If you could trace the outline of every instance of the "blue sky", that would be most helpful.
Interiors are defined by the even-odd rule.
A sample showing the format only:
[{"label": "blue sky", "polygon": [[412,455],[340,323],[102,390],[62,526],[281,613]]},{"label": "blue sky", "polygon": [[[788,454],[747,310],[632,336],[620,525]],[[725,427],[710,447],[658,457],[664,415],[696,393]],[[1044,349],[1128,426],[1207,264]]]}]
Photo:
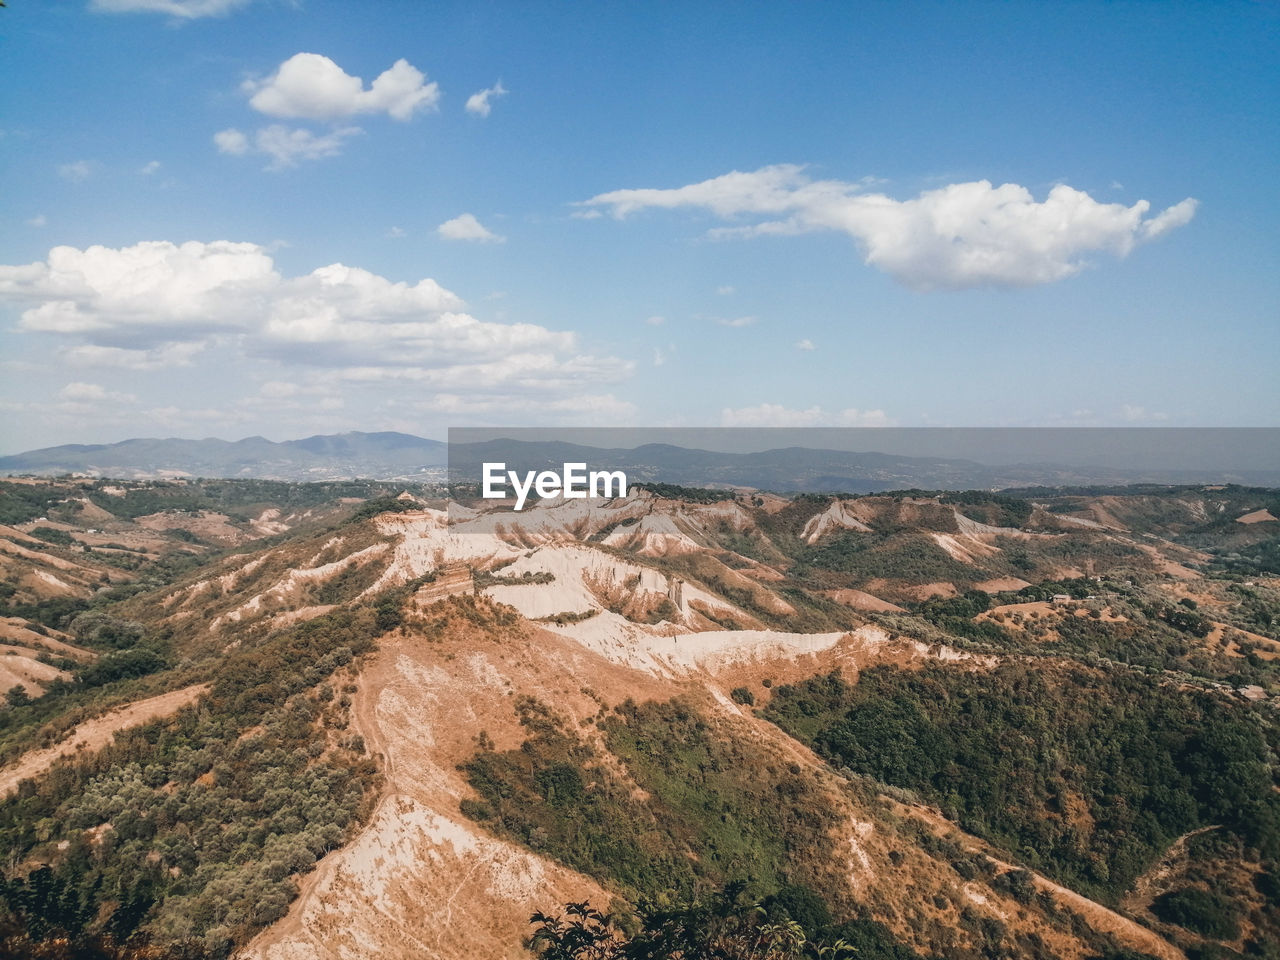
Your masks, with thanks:
[{"label": "blue sky", "polygon": [[290,438],[324,431],[396,429],[436,438],[459,425],[1273,426],[1280,424],[1280,255],[1278,7],[1273,3],[779,4],[334,3],[323,0],[13,0],[0,13],[0,46],[11,82],[0,93],[0,148],[6,183],[0,205],[0,451],[157,435]]}]

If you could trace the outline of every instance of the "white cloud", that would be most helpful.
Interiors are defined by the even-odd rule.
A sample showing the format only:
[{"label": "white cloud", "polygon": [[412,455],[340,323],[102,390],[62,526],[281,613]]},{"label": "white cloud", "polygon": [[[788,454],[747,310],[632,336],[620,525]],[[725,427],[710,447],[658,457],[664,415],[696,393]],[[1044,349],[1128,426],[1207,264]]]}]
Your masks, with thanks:
[{"label": "white cloud", "polygon": [[464,213],[437,226],[437,234],[448,239],[488,242],[505,242],[505,237],[493,233],[481,224],[472,213]]},{"label": "white cloud", "polygon": [[717,286],[716,293],[721,296],[726,296],[734,294],[736,292],[735,287],[728,285]]},{"label": "white cloud", "polygon": [[90,9],[99,12],[116,13],[139,12],[161,13],[184,19],[191,19],[224,15],[239,7],[247,5],[253,0],[91,0]]},{"label": "white cloud", "polygon": [[465,104],[466,111],[477,116],[488,117],[491,111],[490,99],[506,95],[509,91],[504,88],[500,79],[496,85],[473,94],[468,98]]},{"label": "white cloud", "polygon": [[37,228],[41,228],[47,225],[47,217],[43,214],[37,214],[24,222],[29,226]]},{"label": "white cloud", "polygon": [[[574,394],[542,400],[535,407],[522,410],[522,421],[534,424],[566,424],[574,426],[617,426],[634,421],[638,412],[635,404],[607,394]],[[417,412],[449,416],[455,419],[474,418],[490,422],[496,418],[501,422],[509,421],[511,414],[511,396],[500,393],[463,394],[443,392],[411,404]],[[411,429],[412,421],[404,426]]]},{"label": "white cloud", "polygon": [[137,418],[167,431],[180,432],[198,430],[204,433],[212,429],[231,430],[251,421],[251,413],[233,408],[183,408],[173,405],[143,409],[130,419],[130,424],[135,430]]},{"label": "white cloud", "polygon": [[296,369],[332,372],[341,380],[356,383],[402,382],[446,392],[546,398],[580,392],[584,384],[619,381],[632,373],[632,362],[582,352],[576,334],[532,324],[482,321],[464,312],[464,301],[430,278],[407,284],[338,262],[298,277],[282,277],[265,248],[252,243],[151,241],[120,249],[55,247],[44,262],[0,268],[0,300],[22,305],[18,330],[65,338],[64,360],[77,365],[149,370],[190,363],[202,349],[215,342],[241,359],[265,359]]},{"label": "white cloud", "polygon": [[237,156],[246,154],[250,149],[250,142],[244,133],[237,129],[232,128],[215,133],[213,137],[214,142],[219,151],[223,153]]},{"label": "white cloud", "polygon": [[653,315],[645,319],[646,324],[653,326],[658,326],[662,325],[666,322],[665,317],[658,315]]},{"label": "white cloud", "polygon": [[758,322],[758,318],[754,316],[743,316],[735,318],[718,318],[716,321],[719,325],[732,328],[740,328],[753,325]]},{"label": "white cloud", "polygon": [[405,237],[407,235],[405,230],[398,226],[393,225],[387,232],[386,237],[393,239],[397,239]]},{"label": "white cloud", "polygon": [[272,76],[264,80],[247,80],[242,89],[251,94],[250,105],[261,113],[277,117],[334,120],[359,114],[386,113],[394,119],[408,121],[416,111],[436,109],[440,96],[438,84],[426,82],[425,75],[402,58],[375,79],[367,90],[362,79],[348,74],[328,57],[312,53],[298,53],[283,62]]},{"label": "white cloud", "polygon": [[883,409],[861,410],[854,408],[847,408],[834,416],[835,425],[846,427],[883,427],[894,426],[897,421],[887,416]]},{"label": "white cloud", "polygon": [[894,422],[881,410],[859,410],[854,408],[828,413],[819,406],[814,406],[804,410],[790,409],[778,404],[763,403],[755,406],[739,408],[724,408],[721,413],[721,425],[727,427],[811,427],[815,426],[866,427],[891,426]]},{"label": "white cloud", "polygon": [[277,381],[270,381],[262,384],[259,393],[266,398],[285,398],[297,395],[301,389],[297,384],[291,382]]},{"label": "white cloud", "polygon": [[144,371],[191,365],[195,356],[205,349],[206,343],[189,341],[169,343],[146,349],[135,349],[89,344],[82,344],[59,351],[60,358],[69,365],[79,367],[100,367]]},{"label": "white cloud", "polygon": [[91,164],[85,159],[60,165],[57,169],[59,176],[71,182],[80,182],[88,178],[92,172]]},{"label": "white cloud", "polygon": [[1126,422],[1132,423],[1164,421],[1168,419],[1168,414],[1161,412],[1149,411],[1143,406],[1126,404],[1121,406],[1121,418]]},{"label": "white cloud", "polygon": [[1101,252],[1123,258],[1137,245],[1190,222],[1198,202],[1189,198],[1148,219],[1151,204],[1143,199],[1130,206],[1096,201],[1086,193],[1061,184],[1053,187],[1043,201],[1036,201],[1028,189],[1014,183],[995,187],[988,181],[951,184],[900,202],[880,193],[863,193],[867,184],[812,180],[797,165],[777,165],[750,172],[735,172],[675,189],[624,189],[598,195],[580,204],[590,209],[604,208],[619,219],[644,209],[703,208],[723,219],[757,218],[753,224],[711,230],[713,236],[789,235],[822,230],[839,230],[859,242],[865,262],[918,289],[1035,285],[1063,279],[1086,267],[1088,255]]},{"label": "white cloud", "polygon": [[159,171],[162,165],[160,161],[156,160],[152,160],[139,169],[139,174],[146,176],[150,176]]},{"label": "white cloud", "polygon": [[174,244],[165,241],[143,243],[121,249],[93,246],[83,250],[67,246],[53,247],[46,260],[23,266],[0,266],[0,298],[34,303],[20,315],[19,329],[82,336],[99,345],[139,348],[162,342],[202,339],[212,332],[241,329],[249,322],[246,311],[256,307],[258,299],[281,282],[270,257],[258,245],[226,242]]},{"label": "white cloud", "polygon": [[[566,389],[584,382],[604,382],[620,380],[632,373],[633,364],[615,358],[559,354],[553,350],[540,351],[528,344],[505,349],[501,343],[474,343],[470,344],[476,362],[448,362],[452,357],[419,354],[422,365],[396,365],[391,357],[374,358],[377,364],[343,367],[338,373],[344,380],[369,383],[409,382],[446,390],[493,388],[499,386],[529,391]],[[570,346],[574,341],[573,335],[565,335]]]},{"label": "white cloud", "polygon": [[132,394],[109,390],[99,384],[86,382],[71,382],[62,387],[51,400],[0,401],[0,412],[19,414],[25,420],[42,422],[44,426],[55,425],[60,428],[72,427],[82,430],[87,423],[97,428],[112,427],[136,427],[141,415],[137,408],[138,398]]},{"label": "white cloud", "polygon": [[1155,217],[1143,223],[1143,239],[1154,239],[1169,231],[1185,225],[1191,221],[1198,207],[1198,201],[1192,198],[1187,198],[1162,212]]},{"label": "white cloud", "polygon": [[66,401],[90,403],[133,403],[137,402],[137,397],[131,394],[109,391],[100,385],[86,382],[73,382],[64,386],[58,393],[58,398]]},{"label": "white cloud", "polygon": [[795,343],[795,347],[802,351],[811,351],[815,350],[815,346],[811,340],[807,338],[803,338]]},{"label": "white cloud", "polygon": [[345,140],[363,132],[359,127],[348,127],[336,129],[324,135],[317,135],[305,129],[299,128],[290,129],[282,125],[272,125],[257,131],[254,142],[257,151],[274,158],[268,169],[281,169],[297,165],[300,160],[311,160],[339,154]]},{"label": "white cloud", "polygon": [[653,352],[653,364],[656,368],[665,365],[667,359],[666,354],[661,348],[655,348]]},{"label": "white cloud", "polygon": [[285,413],[313,414],[317,411],[328,412],[345,409],[346,400],[335,391],[335,384],[329,379],[318,380],[313,378],[308,382],[302,382],[274,380],[262,382],[256,395],[246,396],[238,401],[240,408],[268,411],[273,419],[278,419]]},{"label": "white cloud", "polygon": [[296,166],[301,161],[318,159],[339,154],[346,140],[363,132],[359,127],[339,128],[319,136],[304,128],[291,128],[276,124],[257,130],[252,140],[239,130],[233,128],[216,133],[213,139],[220,152],[238,156],[254,153],[268,156],[272,158],[266,169],[276,171]]}]

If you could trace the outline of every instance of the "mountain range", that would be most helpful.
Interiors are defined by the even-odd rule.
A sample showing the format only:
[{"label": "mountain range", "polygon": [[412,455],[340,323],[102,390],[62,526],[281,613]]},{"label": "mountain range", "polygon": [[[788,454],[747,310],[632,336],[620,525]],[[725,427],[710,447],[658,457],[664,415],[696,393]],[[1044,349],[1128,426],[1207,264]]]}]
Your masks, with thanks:
[{"label": "mountain range", "polygon": [[217,478],[250,478],[301,481],[341,480],[355,477],[431,479],[431,470],[441,470],[446,463],[447,444],[397,432],[353,433],[317,436],[275,443],[258,435],[232,442],[216,439],[132,439],[110,444],[54,446],[0,458],[0,474],[53,475],[71,473],[139,479],[190,476]]},{"label": "mountain range", "polygon": [[112,444],[55,446],[0,458],[0,474],[75,474],[132,479],[191,477],[309,481],[363,479],[441,482],[447,477],[454,482],[477,482],[483,462],[502,461],[525,470],[559,468],[564,462],[585,462],[593,469],[624,470],[631,482],[762,490],[865,493],[916,488],[940,490],[993,489],[1034,486],[1230,483],[1257,486],[1280,486],[1280,472],[1266,460],[1236,463],[1224,460],[1209,466],[1170,467],[1155,461],[1144,467],[1099,456],[1085,457],[1077,448],[1003,464],[987,453],[982,459],[823,449],[792,445],[746,453],[721,452],[666,443],[648,443],[630,447],[596,446],[552,440],[492,439],[451,444],[397,432],[353,432],[277,442],[257,436],[232,442],[216,439],[132,439]]}]

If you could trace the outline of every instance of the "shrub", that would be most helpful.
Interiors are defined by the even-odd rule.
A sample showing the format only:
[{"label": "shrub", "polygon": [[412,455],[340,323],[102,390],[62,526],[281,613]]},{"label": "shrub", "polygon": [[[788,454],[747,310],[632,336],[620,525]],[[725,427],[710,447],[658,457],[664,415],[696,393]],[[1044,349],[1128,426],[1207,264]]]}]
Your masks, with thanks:
[{"label": "shrub", "polygon": [[1196,888],[1185,888],[1161,894],[1152,905],[1152,912],[1162,920],[1214,939],[1223,940],[1232,940],[1239,936],[1241,908],[1221,894]]}]

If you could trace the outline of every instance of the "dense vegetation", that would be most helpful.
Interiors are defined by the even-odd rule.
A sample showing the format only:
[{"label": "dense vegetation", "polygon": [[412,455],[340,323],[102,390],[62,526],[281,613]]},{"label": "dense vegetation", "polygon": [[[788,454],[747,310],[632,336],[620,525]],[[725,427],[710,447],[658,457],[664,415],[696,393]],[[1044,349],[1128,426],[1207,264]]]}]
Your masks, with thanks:
[{"label": "dense vegetation", "polygon": [[802,566],[849,575],[853,581],[862,582],[875,577],[898,579],[918,583],[955,580],[966,581],[972,576],[973,569],[951,557],[929,537],[921,534],[905,534],[888,539],[874,534],[844,532],[822,540],[816,545],[799,552],[798,561]]},{"label": "dense vegetation", "polygon": [[[1237,686],[1274,684],[1280,672],[1276,662],[1259,658],[1238,633],[1233,640],[1240,655],[1228,654],[1225,634],[1216,646],[1205,643],[1215,626],[1189,599],[1175,604],[1155,592],[1113,579],[1097,582],[1084,577],[1039,583],[1016,591],[992,594],[974,589],[952,598],[930,600],[911,605],[915,614],[953,637],[963,638],[992,649],[1127,664],[1153,671],[1176,671]],[[1241,623],[1241,629],[1270,630],[1273,618],[1272,605],[1258,590],[1232,585],[1244,602],[1215,614]],[[1056,594],[1072,598],[1049,614],[979,616],[999,606],[1047,600]]]},{"label": "dense vegetation", "polygon": [[[296,892],[293,878],[342,841],[364,815],[377,772],[359,737],[344,733],[353,684],[329,679],[351,675],[352,659],[369,650],[379,633],[398,624],[403,591],[385,595],[372,605],[344,608],[230,652],[204,700],[175,717],[119,733],[114,744],[82,761],[61,763],[39,782],[28,781],[0,806],[0,840],[8,866],[0,877],[0,914],[35,940],[107,937],[126,944],[134,936],[182,946],[192,956],[222,957],[262,926],[279,918]],[[84,627],[106,643],[130,643],[136,631],[132,625],[98,619]]]},{"label": "dense vegetation", "polygon": [[1271,765],[1278,730],[1270,715],[1213,695],[1181,690],[1142,676],[1065,667],[1055,670],[1008,662],[988,672],[959,671],[936,665],[912,672],[880,666],[866,671],[853,686],[834,673],[777,689],[765,715],[839,765],[891,785],[914,790],[977,835],[991,839],[1019,860],[1097,898],[1114,901],[1178,836],[1206,825],[1220,825],[1266,857],[1280,855],[1280,813]]},{"label": "dense vegetation", "polygon": [[[807,887],[789,886],[759,902],[749,898],[746,884],[733,884],[692,902],[678,902],[667,906],[643,905],[636,916],[605,914],[584,903],[566,904],[564,916],[535,913],[530,922],[536,925],[529,945],[542,960],[665,960],[676,957],[686,960],[776,960],[872,958],[891,960],[917,960],[913,952],[891,943],[879,925],[835,925],[821,898]],[[851,939],[837,935],[845,931]]]},{"label": "dense vegetation", "polygon": [[1215,940],[1233,940],[1239,936],[1240,931],[1239,918],[1242,911],[1238,905],[1217,892],[1191,887],[1168,892],[1156,898],[1151,911],[1160,919]]},{"label": "dense vegetation", "polygon": [[81,497],[120,519],[130,520],[169,509],[186,512],[213,511],[246,521],[270,506],[285,512],[308,509],[333,504],[342,499],[392,498],[405,489],[406,484],[371,481],[336,481],[307,483],[246,479],[199,479],[171,481],[144,481],[79,479],[53,482],[0,482],[0,524],[13,525],[45,516],[64,516],[71,519],[83,509]]},{"label": "dense vegetation", "polygon": [[[624,764],[622,775],[547,706],[526,698],[517,705],[530,736],[518,750],[494,751],[485,745],[463,769],[482,800],[464,802],[463,813],[506,836],[620,888],[632,902],[669,903],[706,897],[729,881],[742,880],[764,896],[810,904],[807,929],[816,930],[812,917],[821,919],[821,935],[858,943],[864,958],[905,958],[911,956],[879,925],[845,905],[840,922],[831,920],[833,904],[797,890],[836,889],[823,881],[829,868],[829,832],[837,822],[819,787],[798,771],[754,755],[748,745],[719,736],[693,704],[685,700],[637,705],[629,701],[601,719],[601,729],[608,751]],[[637,800],[636,786],[646,797]]]},{"label": "dense vegetation", "polygon": [[647,491],[658,497],[697,503],[711,503],[735,500],[737,495],[734,490],[717,489],[683,486],[674,484],[657,482],[640,482],[632,485],[634,489]]}]

